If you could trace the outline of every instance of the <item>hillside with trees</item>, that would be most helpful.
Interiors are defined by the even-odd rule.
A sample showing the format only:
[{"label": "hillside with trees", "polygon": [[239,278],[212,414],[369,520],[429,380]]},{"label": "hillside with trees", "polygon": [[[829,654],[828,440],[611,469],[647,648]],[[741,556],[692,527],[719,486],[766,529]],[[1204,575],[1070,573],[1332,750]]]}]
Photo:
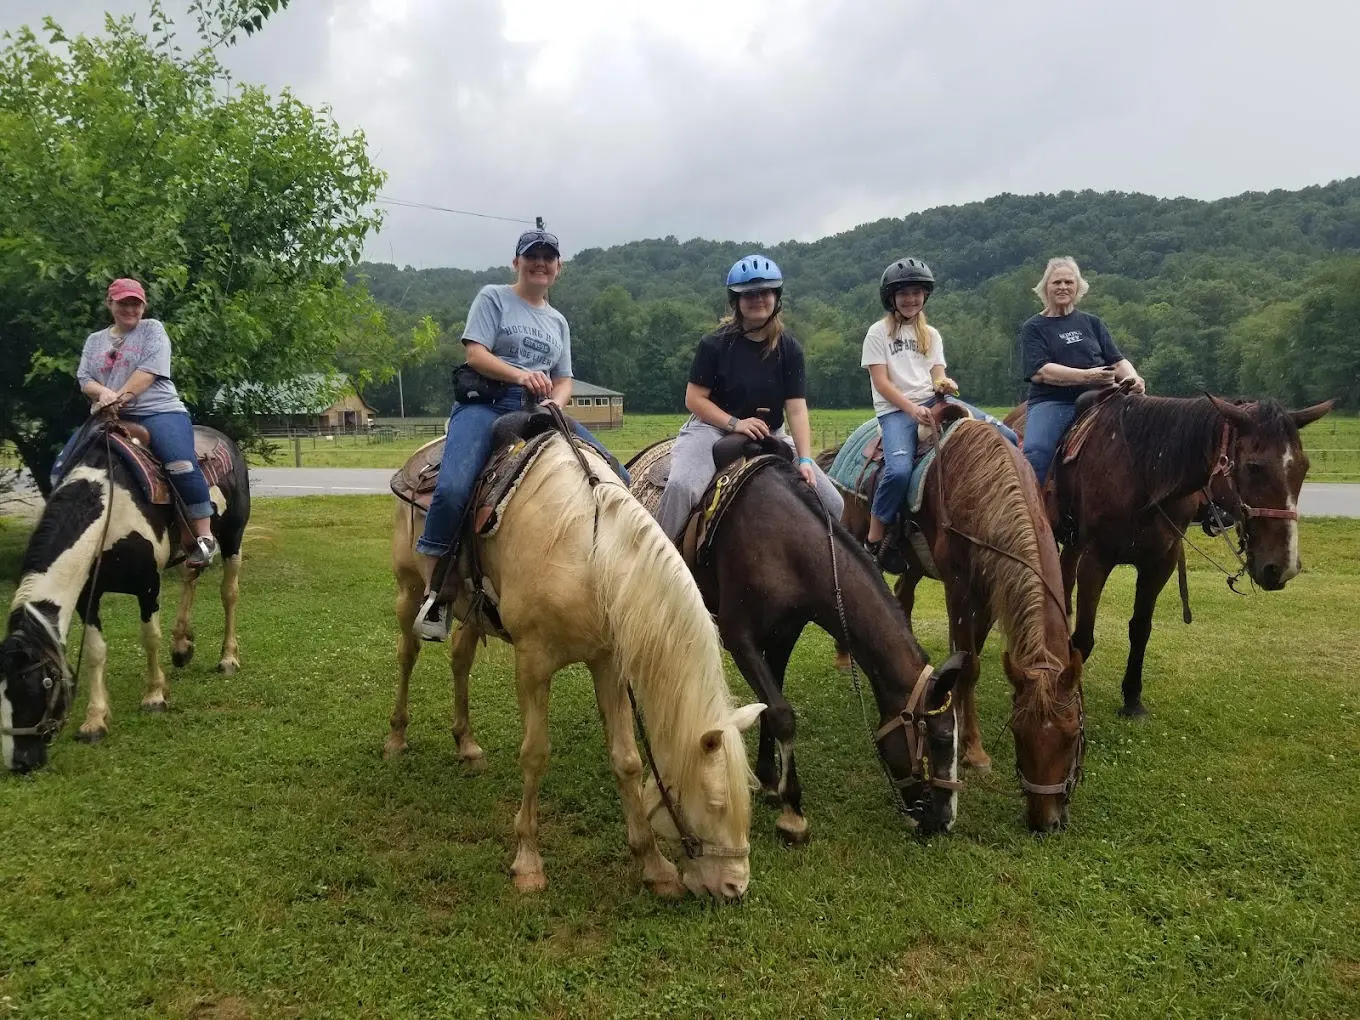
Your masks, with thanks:
[{"label": "hillside with trees", "polygon": [[[1295,404],[1332,396],[1350,411],[1360,409],[1360,177],[1300,190],[1251,193],[1211,202],[1119,193],[1072,192],[1035,196],[1008,195],[871,223],[815,242],[763,246],[756,242],[659,239],[579,252],[568,261],[552,299],[571,321],[577,376],[626,392],[630,411],[678,411],[694,343],[723,311],[722,278],[729,264],[753,249],[767,250],[785,271],[786,318],[808,353],[810,400],[823,407],[866,406],[869,386],[858,359],[865,328],[881,313],[875,296],[878,273],[891,259],[911,253],[929,261],[940,281],[927,313],[944,335],[952,372],[970,399],[993,405],[1012,403],[1022,392],[1015,355],[1015,331],[1039,306],[1031,289],[1049,255],[1069,254],[1077,258],[1093,288],[1081,307],[1102,315],[1155,394],[1184,395],[1204,391],[1275,396]],[[414,352],[402,367],[407,413],[444,413],[448,404],[448,370],[462,358],[458,336],[468,305],[481,285],[510,280],[508,266],[477,272],[362,264],[357,272],[399,327],[428,313],[442,330],[438,345]],[[397,412],[395,382],[369,386],[364,395],[385,414]]]}]

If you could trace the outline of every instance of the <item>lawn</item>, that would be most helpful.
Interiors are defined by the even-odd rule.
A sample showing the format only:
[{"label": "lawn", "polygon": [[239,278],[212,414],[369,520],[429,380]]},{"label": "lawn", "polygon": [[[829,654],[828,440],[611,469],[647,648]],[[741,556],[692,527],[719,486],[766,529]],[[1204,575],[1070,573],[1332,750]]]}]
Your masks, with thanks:
[{"label": "lawn", "polygon": [[[293,466],[298,453],[303,467],[399,467],[412,452],[434,435],[416,436],[392,419],[397,433],[381,432],[369,436],[302,437],[296,449],[290,439],[270,439],[276,448],[270,460],[256,454],[250,459],[253,465]],[[1303,431],[1304,444],[1312,462],[1308,477],[1310,481],[1360,482],[1360,418],[1329,415]],[[625,461],[652,442],[675,435],[687,416],[627,414],[622,428],[598,431],[599,437],[619,459]],[[859,425],[873,415],[872,409],[812,410],[811,415],[814,451],[840,443]],[[437,426],[442,433],[442,420],[419,418],[420,422]],[[1001,418],[1008,408],[990,408],[990,412]]]},{"label": "lawn", "polygon": [[[100,747],[58,737],[50,769],[30,777],[0,776],[0,1017],[16,1017],[846,1017],[1340,1017],[1360,1014],[1360,690],[1360,634],[1352,622],[1360,591],[1360,521],[1306,520],[1300,527],[1306,571],[1283,592],[1235,597],[1214,574],[1192,562],[1193,626],[1181,625],[1173,590],[1164,594],[1147,660],[1149,721],[1133,724],[1115,717],[1132,583],[1124,569],[1110,579],[1086,684],[1090,751],[1069,831],[1041,840],[1023,830],[996,641],[989,646],[980,693],[984,731],[998,768],[968,781],[954,834],[921,842],[893,812],[847,680],[830,667],[831,642],[820,630],[804,635],[790,668],[788,691],[800,714],[800,759],[813,842],[794,851],[776,842],[771,809],[754,810],[751,890],[740,907],[660,903],[643,891],[629,852],[587,676],[579,667],[560,675],[552,704],[553,762],[542,793],[542,841],[550,888],[535,899],[517,896],[508,877],[518,793],[518,723],[507,648],[493,643],[479,658],[472,684],[474,728],[489,757],[481,775],[460,768],[448,730],[447,663],[442,649],[425,651],[413,685],[410,753],[390,763],[380,757],[394,685],[387,498],[258,499],[247,539],[240,608],[243,671],[227,679],[211,673],[222,614],[210,587],[198,599],[199,659],[174,676],[168,715],[138,714],[142,670],[133,600],[106,601],[114,732]],[[918,601],[918,633],[938,661],[947,649],[939,586],[927,582]],[[10,598],[27,529],[0,519],[0,597]]]}]

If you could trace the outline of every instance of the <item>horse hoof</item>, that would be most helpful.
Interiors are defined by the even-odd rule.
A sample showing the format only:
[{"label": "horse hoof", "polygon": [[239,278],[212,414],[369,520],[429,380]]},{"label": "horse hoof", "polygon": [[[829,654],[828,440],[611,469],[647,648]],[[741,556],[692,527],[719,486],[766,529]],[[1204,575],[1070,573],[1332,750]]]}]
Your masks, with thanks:
[{"label": "horse hoof", "polygon": [[776,835],[785,844],[789,846],[802,846],[810,840],[810,828],[806,819],[789,811],[776,822]]},{"label": "horse hoof", "polygon": [[383,751],[383,756],[384,760],[390,760],[403,754],[407,747],[406,740],[402,737],[398,737],[390,734],[384,744]]},{"label": "horse hoof", "polygon": [[83,743],[90,744],[95,744],[103,741],[109,733],[104,729],[92,730],[88,731],[82,728],[76,732],[75,739]]},{"label": "horse hoof", "polygon": [[964,763],[965,766],[972,769],[982,776],[988,775],[992,768],[992,762],[989,756],[985,756],[975,759],[965,758]]},{"label": "horse hoof", "polygon": [[154,714],[163,713],[167,711],[167,705],[165,701],[141,702],[140,709],[143,713]]},{"label": "horse hoof", "polygon": [[216,672],[225,676],[231,676],[236,674],[239,669],[239,663],[229,660],[222,660],[216,667]]},{"label": "horse hoof", "polygon": [[458,756],[460,761],[470,764],[484,760],[485,755],[484,750],[473,740],[469,739],[464,741],[459,741]]},{"label": "horse hoof", "polygon": [[191,646],[184,650],[178,650],[172,651],[172,663],[177,668],[182,668],[188,665],[192,661],[194,654],[194,648]]},{"label": "horse hoof", "polygon": [[532,894],[544,891],[547,887],[546,874],[540,871],[524,874],[514,874],[513,879],[516,890],[523,894]]},{"label": "horse hoof", "polygon": [[1126,718],[1135,719],[1139,719],[1147,717],[1150,714],[1141,702],[1131,706],[1127,705],[1121,706],[1118,710],[1118,715]]},{"label": "horse hoof", "polygon": [[851,663],[849,657],[843,657],[837,656],[834,662],[834,668],[841,673],[849,674],[851,671]]},{"label": "horse hoof", "polygon": [[483,774],[487,771],[487,763],[485,757],[476,757],[478,758],[462,759],[463,770],[465,775],[471,777],[479,776]]}]

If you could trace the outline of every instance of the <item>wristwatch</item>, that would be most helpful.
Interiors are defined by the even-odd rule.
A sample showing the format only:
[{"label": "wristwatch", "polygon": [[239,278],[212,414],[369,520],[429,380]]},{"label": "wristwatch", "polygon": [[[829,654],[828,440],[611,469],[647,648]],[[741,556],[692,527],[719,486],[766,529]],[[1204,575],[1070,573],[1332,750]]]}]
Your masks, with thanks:
[{"label": "wristwatch", "polygon": [[734,432],[739,424],[739,419],[734,415],[729,417],[726,425],[727,431]]}]

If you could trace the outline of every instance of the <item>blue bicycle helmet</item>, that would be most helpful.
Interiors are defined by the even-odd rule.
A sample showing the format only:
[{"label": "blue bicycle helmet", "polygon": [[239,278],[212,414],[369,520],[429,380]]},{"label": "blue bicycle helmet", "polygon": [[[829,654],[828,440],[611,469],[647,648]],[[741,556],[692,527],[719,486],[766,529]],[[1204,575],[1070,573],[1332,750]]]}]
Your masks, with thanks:
[{"label": "blue bicycle helmet", "polygon": [[733,294],[761,290],[773,290],[777,292],[782,291],[783,277],[778,266],[767,256],[756,253],[744,257],[732,266],[726,277],[726,285],[729,292]]}]

